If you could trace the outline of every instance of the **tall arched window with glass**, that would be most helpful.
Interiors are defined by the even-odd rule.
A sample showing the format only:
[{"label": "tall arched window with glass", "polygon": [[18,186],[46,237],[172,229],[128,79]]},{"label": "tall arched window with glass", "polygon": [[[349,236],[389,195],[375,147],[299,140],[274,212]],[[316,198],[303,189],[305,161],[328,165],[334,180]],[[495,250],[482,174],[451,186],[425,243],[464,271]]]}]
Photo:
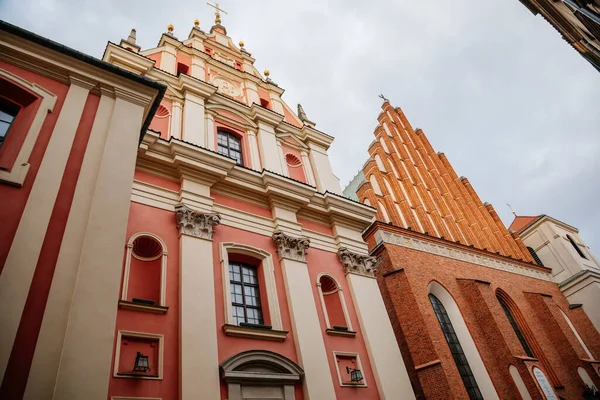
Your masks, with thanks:
[{"label": "tall arched window with glass", "polygon": [[448,314],[444,306],[438,298],[432,294],[428,294],[434,311],[444,335],[467,392],[470,400],[482,400],[483,397],[468,362]]},{"label": "tall arched window with glass", "polygon": [[218,153],[229,157],[234,159],[238,165],[243,166],[242,149],[241,142],[240,138],[233,134],[223,130],[217,130]]},{"label": "tall arched window with glass", "polygon": [[498,300],[517,337],[523,348],[527,356],[534,358],[534,354],[531,349],[526,339],[518,325],[510,309],[504,300],[501,296],[497,295]]}]

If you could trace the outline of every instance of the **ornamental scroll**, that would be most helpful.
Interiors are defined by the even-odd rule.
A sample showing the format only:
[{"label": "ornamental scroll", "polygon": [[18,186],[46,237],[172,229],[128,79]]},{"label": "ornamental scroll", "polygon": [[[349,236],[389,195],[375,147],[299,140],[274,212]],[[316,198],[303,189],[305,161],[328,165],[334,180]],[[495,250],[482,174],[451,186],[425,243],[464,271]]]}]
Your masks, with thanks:
[{"label": "ornamental scroll", "polygon": [[194,210],[183,204],[175,205],[175,212],[178,228],[181,234],[185,234],[201,238],[212,240],[215,225],[219,225],[221,217],[218,213],[206,213]]},{"label": "ornamental scroll", "polygon": [[310,245],[310,239],[303,237],[294,237],[286,235],[282,231],[278,230],[274,232],[272,237],[277,249],[279,258],[286,258],[298,261],[305,262],[306,260],[306,252]]},{"label": "ornamental scroll", "polygon": [[371,256],[363,255],[352,252],[346,248],[344,246],[338,250],[338,256],[344,268],[344,273],[346,274],[351,273],[371,277],[375,277],[375,272],[376,258]]}]

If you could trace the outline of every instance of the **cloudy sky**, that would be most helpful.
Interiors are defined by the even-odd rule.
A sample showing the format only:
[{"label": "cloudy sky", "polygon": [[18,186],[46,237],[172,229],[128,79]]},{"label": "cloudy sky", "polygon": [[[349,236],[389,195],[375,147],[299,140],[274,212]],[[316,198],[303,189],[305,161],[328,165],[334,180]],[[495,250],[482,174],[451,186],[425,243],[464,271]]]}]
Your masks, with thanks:
[{"label": "cloudy sky", "polygon": [[[230,13],[222,21],[235,43],[244,40],[259,69],[269,68],[272,79],[285,89],[284,99],[294,108],[299,101],[319,129],[336,137],[330,153],[334,169],[344,186],[364,163],[380,106],[380,92],[403,109],[414,127],[422,127],[436,150],[445,152],[458,174],[468,177],[483,201],[492,202],[507,225],[512,220],[507,201],[521,215],[548,214],[579,228],[586,242],[600,255],[600,208],[596,207],[600,189],[600,111],[600,75],[564,41],[556,31],[540,17],[535,17],[517,0],[395,0],[363,1],[354,0],[252,1],[221,0],[221,6]],[[170,22],[175,26],[175,36],[186,38],[196,17],[200,19],[202,29],[209,30],[214,17],[204,1],[130,0],[0,0],[0,18],[99,58],[108,40],[116,42],[136,27],[139,44],[144,48],[154,47]]]}]

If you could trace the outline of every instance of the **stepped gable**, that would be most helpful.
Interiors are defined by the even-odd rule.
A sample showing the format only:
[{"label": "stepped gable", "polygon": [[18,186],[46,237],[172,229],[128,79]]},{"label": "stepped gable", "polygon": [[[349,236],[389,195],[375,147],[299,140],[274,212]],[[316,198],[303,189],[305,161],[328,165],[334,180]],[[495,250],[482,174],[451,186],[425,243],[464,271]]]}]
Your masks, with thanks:
[{"label": "stepped gable", "polygon": [[458,176],[444,153],[436,152],[421,129],[414,129],[400,108],[395,108],[386,100],[383,104],[374,133],[376,139],[368,149],[370,157],[363,167],[365,180],[357,189],[358,200],[378,208],[377,219],[402,227],[437,237],[528,262],[534,262],[518,235],[507,230],[491,204],[482,202],[467,178]]}]

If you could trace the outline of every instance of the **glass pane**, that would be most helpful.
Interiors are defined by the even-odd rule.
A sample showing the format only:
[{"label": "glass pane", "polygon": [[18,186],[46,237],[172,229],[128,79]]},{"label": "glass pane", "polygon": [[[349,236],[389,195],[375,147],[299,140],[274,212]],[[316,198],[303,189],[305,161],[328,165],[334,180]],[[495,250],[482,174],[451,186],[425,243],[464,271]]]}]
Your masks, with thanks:
[{"label": "glass pane", "polygon": [[4,139],[4,138],[6,135],[10,126],[10,124],[4,122],[0,122],[0,138]]},{"label": "glass pane", "polygon": [[441,302],[434,295],[430,294],[429,297],[436,316],[439,322],[450,350],[462,379],[470,400],[482,400],[483,398],[480,392],[467,360],[445,308]]},{"label": "glass pane", "polygon": [[8,113],[1,109],[0,110],[0,121],[5,122],[9,124],[12,123],[13,120],[15,116]]},{"label": "glass pane", "polygon": [[232,137],[230,137],[230,140],[229,145],[230,149],[237,150],[239,151],[241,149],[240,142],[236,139]]}]

